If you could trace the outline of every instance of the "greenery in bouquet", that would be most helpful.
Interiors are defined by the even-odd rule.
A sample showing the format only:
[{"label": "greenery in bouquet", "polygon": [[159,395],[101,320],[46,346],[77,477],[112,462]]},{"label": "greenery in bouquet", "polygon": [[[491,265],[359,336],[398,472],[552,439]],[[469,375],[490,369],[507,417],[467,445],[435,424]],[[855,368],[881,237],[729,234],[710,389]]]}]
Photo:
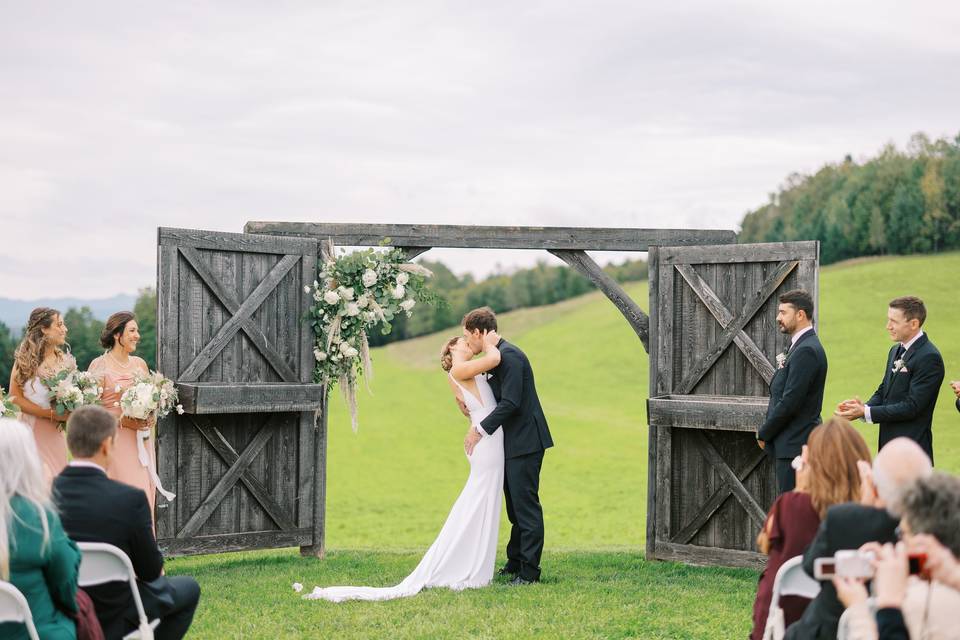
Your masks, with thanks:
[{"label": "greenery in bouquet", "polygon": [[[368,249],[325,259],[319,264],[317,281],[304,287],[306,293],[312,294],[314,302],[308,317],[316,336],[314,352],[315,361],[314,380],[321,384],[339,383],[350,410],[353,429],[358,428],[356,393],[358,377],[363,376],[368,385],[373,373],[367,336],[373,329],[387,335],[391,330],[393,321],[401,314],[410,316],[418,303],[437,303],[438,297],[424,286],[432,273],[422,266],[407,261],[401,249],[378,250]],[[333,256],[332,246],[327,254]]]},{"label": "greenery in bouquet", "polygon": [[155,414],[157,418],[161,418],[175,410],[179,414],[184,413],[182,405],[178,404],[178,395],[173,381],[158,372],[152,371],[146,375],[137,377],[133,384],[124,391],[120,400],[121,409],[124,416],[141,420],[145,420]]},{"label": "greenery in bouquet", "polygon": [[95,404],[99,404],[102,393],[102,388],[96,378],[89,373],[80,371],[75,368],[64,368],[54,375],[40,380],[47,389],[51,407],[59,417],[82,406]]},{"label": "greenery in bouquet", "polygon": [[21,410],[6,393],[2,386],[0,389],[0,417],[18,419],[21,414]]}]

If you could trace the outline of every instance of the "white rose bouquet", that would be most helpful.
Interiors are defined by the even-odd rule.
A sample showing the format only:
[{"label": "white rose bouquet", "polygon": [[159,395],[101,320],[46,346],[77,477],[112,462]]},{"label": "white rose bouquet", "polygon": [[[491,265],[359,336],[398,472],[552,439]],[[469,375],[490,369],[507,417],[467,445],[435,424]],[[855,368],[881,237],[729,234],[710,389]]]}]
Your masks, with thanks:
[{"label": "white rose bouquet", "polygon": [[42,379],[42,383],[48,390],[51,408],[60,416],[74,411],[81,406],[99,404],[102,388],[97,380],[92,374],[80,371],[74,368],[66,368],[51,377]]},{"label": "white rose bouquet", "polygon": [[11,418],[18,419],[22,413],[20,409],[5,392],[1,386],[0,389],[0,417]]},{"label": "white rose bouquet", "polygon": [[[440,298],[426,287],[426,281],[433,273],[420,265],[408,262],[400,249],[380,250],[368,249],[328,259],[322,263],[312,287],[308,285],[303,288],[315,300],[309,316],[316,336],[314,348],[315,364],[314,379],[321,384],[338,381],[350,407],[353,427],[357,429],[356,381],[361,374],[369,384],[372,372],[367,334],[375,328],[385,335],[391,332],[393,321],[402,314],[410,317],[417,302],[436,303]],[[332,245],[327,252],[327,256],[334,256]]]},{"label": "white rose bouquet", "polygon": [[155,415],[160,418],[165,416],[175,409],[179,415],[184,412],[182,406],[178,404],[178,395],[173,381],[157,372],[151,372],[145,376],[138,377],[134,383],[123,392],[120,402],[123,416],[140,420],[146,420]]}]

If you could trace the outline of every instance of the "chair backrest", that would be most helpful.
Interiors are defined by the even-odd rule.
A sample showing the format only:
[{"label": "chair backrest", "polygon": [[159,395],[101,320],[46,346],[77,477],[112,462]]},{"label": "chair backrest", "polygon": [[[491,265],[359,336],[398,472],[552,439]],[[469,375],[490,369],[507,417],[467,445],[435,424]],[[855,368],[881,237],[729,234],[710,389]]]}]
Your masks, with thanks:
[{"label": "chair backrest", "polygon": [[34,624],[28,602],[21,592],[13,585],[4,581],[0,581],[0,623],[7,622],[20,623],[26,626],[29,637],[33,640],[40,640]]},{"label": "chair backrest", "polygon": [[104,543],[81,542],[77,544],[82,554],[81,562],[78,579],[78,586],[82,587],[93,586],[109,582],[122,581],[129,584],[136,607],[140,623],[150,625],[145,613],[137,584],[136,574],[128,557],[122,550],[112,545]]},{"label": "chair backrest", "polygon": [[778,601],[780,596],[786,595],[797,596],[812,599],[819,594],[821,587],[820,583],[805,573],[802,564],[802,556],[796,556],[783,563],[777,573],[774,584],[773,591],[774,602]]}]

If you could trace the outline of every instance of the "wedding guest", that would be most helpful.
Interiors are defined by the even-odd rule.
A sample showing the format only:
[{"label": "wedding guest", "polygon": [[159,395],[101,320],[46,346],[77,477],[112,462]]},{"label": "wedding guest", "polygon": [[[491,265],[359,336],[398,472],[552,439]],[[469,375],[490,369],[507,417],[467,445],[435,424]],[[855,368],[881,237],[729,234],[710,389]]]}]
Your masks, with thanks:
[{"label": "wedding guest", "polygon": [[[874,460],[872,470],[860,464],[862,475],[860,503],[850,502],[836,505],[828,509],[814,539],[803,554],[803,570],[813,578],[814,562],[817,558],[831,557],[839,550],[854,550],[869,542],[887,543],[896,541],[903,493],[912,482],[931,473],[931,462],[919,445],[907,438],[896,438],[880,451]],[[831,639],[836,637],[839,618],[844,609],[832,582],[822,582],[820,592],[805,610],[800,620],[788,627],[785,636],[786,640]]]},{"label": "wedding guest", "polygon": [[156,484],[154,480],[155,452],[152,424],[129,417],[123,417],[120,402],[123,392],[135,383],[137,377],[148,374],[148,367],[142,358],[132,355],[140,340],[139,328],[133,312],[121,311],[111,315],[107,320],[101,334],[100,343],[106,352],[92,361],[88,369],[101,383],[103,390],[101,403],[119,422],[120,426],[112,465],[108,472],[110,478],[142,489],[146,494],[152,519],[156,500]]},{"label": "wedding guest", "polygon": [[[50,501],[49,485],[45,480],[36,444],[26,424],[9,418],[0,418],[0,579],[12,583],[26,598],[39,636],[45,640],[74,640],[77,636],[76,626],[68,614],[76,614],[78,610],[76,597],[80,552],[64,531],[59,518]],[[23,624],[0,623],[0,636],[6,640],[17,640],[29,638]]]},{"label": "wedding guest", "polygon": [[770,398],[766,418],[757,433],[758,443],[775,462],[779,493],[784,493],[794,488],[795,475],[790,463],[799,454],[810,433],[821,421],[821,410],[828,363],[824,350],[813,327],[814,302],[811,294],[801,290],[792,290],[780,296],[777,317],[780,332],[791,336],[791,343],[787,352],[778,357],[777,370],[770,384]]},{"label": "wedding guest", "polygon": [[[771,601],[773,584],[777,572],[786,560],[802,554],[815,536],[820,523],[829,507],[843,502],[857,502],[860,498],[860,477],[857,461],[871,462],[870,452],[863,438],[846,420],[835,417],[811,431],[807,445],[802,450],[800,467],[796,472],[796,489],[779,496],[771,508],[758,539],[758,546],[762,552],[768,554],[768,561],[760,577],[753,612],[754,627],[750,636],[751,640],[760,640],[763,635]],[[810,600],[794,596],[785,596],[779,599],[787,626],[799,619]]]},{"label": "wedding guest", "polygon": [[873,588],[876,595],[876,617],[867,605],[868,592],[864,583],[854,578],[834,578],[838,594],[849,610],[848,640],[867,640],[897,636],[889,634],[895,629],[901,629],[901,637],[922,638],[932,640],[957,638],[956,614],[960,609],[960,590],[950,584],[955,581],[947,574],[947,581],[941,581],[932,571],[928,574],[925,566],[922,575],[909,575],[908,556],[927,558],[930,551],[936,552],[933,542],[953,559],[960,553],[960,530],[957,526],[957,517],[960,512],[960,479],[940,472],[914,482],[903,495],[903,516],[900,526],[903,542],[896,545],[870,545],[862,549],[876,554]]},{"label": "wedding guest", "polygon": [[960,410],[960,381],[951,381],[951,387],[956,396],[956,407],[959,412]]},{"label": "wedding guest", "polygon": [[915,440],[933,462],[932,431],[932,420],[939,391],[945,375],[944,364],[941,354],[922,330],[927,314],[923,300],[910,296],[894,299],[889,304],[886,329],[896,344],[889,351],[882,380],[875,394],[865,403],[858,398],[849,399],[839,405],[837,414],[850,420],[862,418],[869,423],[879,424],[879,449],[898,436]]},{"label": "wedding guest", "polygon": [[[73,458],[71,464],[54,480],[54,491],[65,529],[72,538],[80,542],[102,542],[116,546],[127,554],[137,575],[140,594],[148,619],[162,618],[154,636],[159,640],[183,638],[189,628],[199,601],[200,587],[191,576],[163,576],[163,557],[154,537],[151,513],[147,498],[141,490],[110,479],[106,473],[117,461],[119,435],[116,417],[100,406],[83,406],[73,413],[68,424],[68,445]],[[137,614],[128,583],[108,583],[87,589],[95,604],[97,615],[107,638],[120,638],[137,627]]]},{"label": "wedding guest", "polygon": [[66,342],[67,328],[59,311],[51,308],[36,308],[30,314],[23,337],[15,352],[10,384],[10,398],[22,409],[21,419],[31,427],[41,459],[43,472],[48,484],[67,465],[67,449],[62,428],[70,414],[57,415],[49,402],[47,388],[41,379],[51,377],[63,369],[77,367],[74,358],[63,349]]}]

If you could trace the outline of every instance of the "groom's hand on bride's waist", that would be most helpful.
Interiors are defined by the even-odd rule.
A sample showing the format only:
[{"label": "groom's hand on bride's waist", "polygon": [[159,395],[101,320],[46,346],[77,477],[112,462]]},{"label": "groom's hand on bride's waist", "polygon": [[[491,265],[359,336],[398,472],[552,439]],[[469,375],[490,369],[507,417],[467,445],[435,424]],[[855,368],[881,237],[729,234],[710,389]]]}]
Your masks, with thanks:
[{"label": "groom's hand on bride's waist", "polygon": [[483,437],[473,424],[472,424],[465,437],[464,444],[465,453],[469,456],[471,456],[476,445]]}]

